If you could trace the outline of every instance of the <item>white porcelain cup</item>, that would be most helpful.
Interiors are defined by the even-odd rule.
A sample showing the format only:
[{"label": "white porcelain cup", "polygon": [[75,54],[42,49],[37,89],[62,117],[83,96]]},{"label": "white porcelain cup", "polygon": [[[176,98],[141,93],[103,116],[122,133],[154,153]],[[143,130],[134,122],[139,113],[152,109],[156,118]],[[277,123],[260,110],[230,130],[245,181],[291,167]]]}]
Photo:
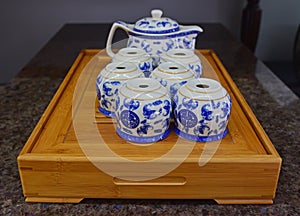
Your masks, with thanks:
[{"label": "white porcelain cup", "polygon": [[186,83],[189,79],[193,79],[194,77],[194,73],[188,68],[181,64],[179,64],[175,62],[165,62],[161,64],[152,72],[150,77],[158,80],[162,85],[168,89],[171,99],[173,98],[177,91],[179,87]]},{"label": "white porcelain cup", "polygon": [[197,78],[201,77],[202,73],[202,65],[201,61],[197,55],[195,54],[194,50],[181,48],[177,48],[179,49],[171,49],[165,53],[163,53],[160,57],[160,63],[171,61],[169,62],[175,62],[180,63],[189,68],[195,73],[195,78]]},{"label": "white porcelain cup", "polygon": [[202,142],[207,142],[221,139],[228,133],[227,126],[232,105],[230,95],[218,81],[212,79],[202,78],[191,80],[181,87],[179,89],[174,97],[174,105],[175,131],[178,135],[187,139]]},{"label": "white porcelain cup", "polygon": [[120,63],[110,63],[101,71],[97,77],[96,82],[96,88],[98,101],[99,103],[98,108],[100,112],[109,117],[114,117],[114,113],[116,106],[117,101],[116,100],[116,95],[120,87],[129,80],[143,76],[143,73],[139,70],[135,64],[128,62],[124,62]]},{"label": "white porcelain cup", "polygon": [[117,129],[117,134],[124,139],[136,143],[150,143],[159,141],[167,137],[170,131],[169,126],[170,123],[171,103],[167,89],[160,84],[157,80],[146,78],[136,78],[128,81],[119,89],[117,99],[119,102],[116,108]]},{"label": "white porcelain cup", "polygon": [[136,64],[139,69],[139,70],[143,72],[145,77],[149,77],[149,76],[151,72],[154,68],[153,63],[154,65],[152,57],[143,50],[139,48],[127,47],[128,48],[124,48],[120,49],[114,56],[113,55],[112,62],[117,63],[126,62],[130,62]]}]

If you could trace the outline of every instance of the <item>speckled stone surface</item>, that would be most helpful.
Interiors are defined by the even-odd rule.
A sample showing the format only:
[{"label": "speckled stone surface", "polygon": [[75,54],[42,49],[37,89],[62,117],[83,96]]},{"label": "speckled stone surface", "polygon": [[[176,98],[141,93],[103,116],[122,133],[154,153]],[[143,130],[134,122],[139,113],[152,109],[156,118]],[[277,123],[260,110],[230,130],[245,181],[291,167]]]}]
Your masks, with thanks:
[{"label": "speckled stone surface", "polygon": [[[62,30],[52,38],[49,42],[20,73],[17,77],[5,86],[0,86],[0,154],[1,158],[0,169],[1,174],[0,187],[0,215],[134,215],[300,215],[299,203],[300,199],[300,150],[299,146],[300,142],[299,132],[300,124],[300,99],[294,94],[266,67],[259,61],[242,45],[232,38],[220,24],[202,24],[207,33],[200,37],[198,48],[211,48],[216,52],[247,101],[276,148],[283,160],[274,205],[217,205],[213,200],[136,200],[114,199],[86,199],[77,204],[25,203],[17,165],[17,157],[29,136],[64,77],[80,50],[86,48],[96,48],[103,47],[104,37],[98,41],[97,33],[102,26],[104,30],[98,33],[105,35],[110,25],[73,25],[65,25]],[[94,36],[86,36],[74,37],[75,32],[81,32],[83,28],[91,33],[96,32]],[[60,48],[64,43],[64,51]],[[60,57],[58,61],[54,59]]]}]

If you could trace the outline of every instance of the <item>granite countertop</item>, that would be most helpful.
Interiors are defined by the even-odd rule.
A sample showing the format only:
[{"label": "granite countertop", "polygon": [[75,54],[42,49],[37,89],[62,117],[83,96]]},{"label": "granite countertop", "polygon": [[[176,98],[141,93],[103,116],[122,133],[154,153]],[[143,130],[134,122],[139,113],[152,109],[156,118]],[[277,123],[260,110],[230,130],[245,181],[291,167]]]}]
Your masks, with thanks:
[{"label": "granite countertop", "polygon": [[[300,99],[286,86],[259,60],[243,45],[233,38],[221,24],[201,24],[206,32],[197,39],[197,49],[213,49],[219,57],[255,114],[283,160],[276,194],[273,205],[217,205],[213,200],[141,200],[107,199],[86,199],[78,204],[25,203],[17,163],[17,157],[38,121],[63,79],[81,49],[94,48],[103,48],[110,25],[92,24],[67,24],[50,40],[10,83],[4,86],[0,86],[0,107],[1,113],[0,118],[1,170],[0,193],[0,215],[300,215],[299,199],[300,191],[300,161],[299,157],[300,153],[299,147],[300,139],[299,135],[300,121]],[[125,36],[120,34],[120,38]]]}]

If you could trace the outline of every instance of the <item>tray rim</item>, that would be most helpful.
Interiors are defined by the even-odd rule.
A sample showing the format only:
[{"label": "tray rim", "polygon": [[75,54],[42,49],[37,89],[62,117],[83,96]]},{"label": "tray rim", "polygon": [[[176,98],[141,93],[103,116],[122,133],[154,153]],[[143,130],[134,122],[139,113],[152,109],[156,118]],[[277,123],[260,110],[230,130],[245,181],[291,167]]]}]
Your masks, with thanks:
[{"label": "tray rim", "polygon": [[[250,107],[242,94],[234,82],[214,50],[208,49],[198,49],[201,53],[205,53],[211,55],[221,73],[226,81],[230,84],[229,86],[234,94],[236,95],[236,99],[239,104],[261,143],[263,148],[266,150],[266,154],[253,155],[230,155],[230,157],[213,157],[210,162],[222,162],[230,160],[230,161],[243,162],[249,162],[250,158],[252,162],[257,163],[265,162],[266,158],[271,163],[281,163],[282,160],[276,149]],[[68,161],[74,159],[82,161],[88,161],[85,155],[81,155],[46,153],[33,153],[32,150],[38,138],[47,122],[50,117],[49,113],[52,113],[64,92],[69,82],[83,59],[85,55],[94,55],[101,51],[101,49],[82,49],[80,52],[54,95],[37,124],[36,125],[33,130],[27,141],[23,147],[18,157],[18,161],[25,160],[32,160],[42,161],[51,159],[56,160],[60,157],[60,160]],[[188,158],[186,162],[189,162]]]}]

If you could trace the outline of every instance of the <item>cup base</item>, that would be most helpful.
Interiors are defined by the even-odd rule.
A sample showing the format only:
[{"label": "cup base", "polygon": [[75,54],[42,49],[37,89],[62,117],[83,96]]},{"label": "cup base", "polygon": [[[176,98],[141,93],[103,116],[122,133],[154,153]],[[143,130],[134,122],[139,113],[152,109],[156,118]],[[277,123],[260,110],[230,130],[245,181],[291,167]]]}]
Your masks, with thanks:
[{"label": "cup base", "polygon": [[98,110],[103,114],[108,117],[115,117],[115,113],[108,110],[103,109],[102,107],[98,106]]},{"label": "cup base", "polygon": [[118,128],[116,130],[118,135],[122,138],[131,142],[142,144],[145,143],[150,143],[159,141],[167,137],[170,133],[170,128],[169,128],[162,134],[154,136],[148,137],[138,137],[127,134],[123,132]]},{"label": "cup base", "polygon": [[223,138],[227,135],[228,131],[227,127],[224,132],[220,134],[209,136],[200,136],[188,134],[181,131],[176,127],[174,127],[174,132],[179,136],[186,139],[198,142],[209,142],[219,140]]}]

